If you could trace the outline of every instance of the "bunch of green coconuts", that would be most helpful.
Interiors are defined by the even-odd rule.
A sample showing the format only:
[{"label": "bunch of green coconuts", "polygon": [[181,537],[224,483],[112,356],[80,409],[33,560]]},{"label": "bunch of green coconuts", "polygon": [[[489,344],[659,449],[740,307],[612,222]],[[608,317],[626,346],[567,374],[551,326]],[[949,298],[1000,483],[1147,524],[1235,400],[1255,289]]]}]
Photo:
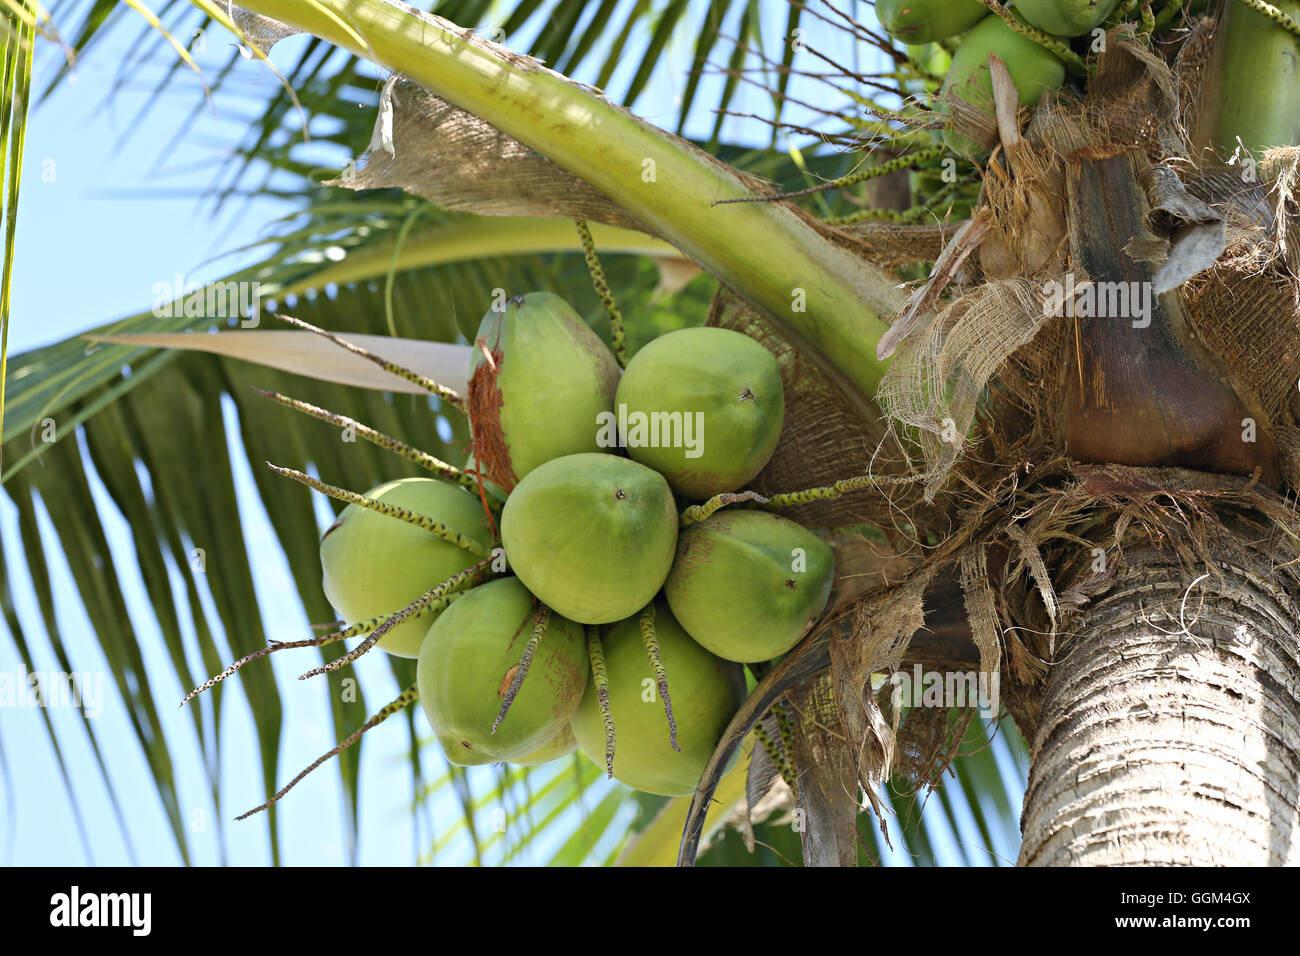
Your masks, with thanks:
[{"label": "bunch of green coconuts", "polygon": [[[962,35],[943,84],[935,109],[944,110],[943,98],[951,94],[981,108],[992,110],[992,84],[988,65],[990,53],[997,55],[1006,65],[1022,106],[1034,106],[1046,92],[1062,87],[1067,73],[1065,63],[1046,47],[1015,30],[978,0],[878,0],[876,10],[880,23],[892,37],[910,46],[945,41]],[[1012,13],[1017,21],[1044,33],[1068,47],[1072,38],[1087,36],[1111,16],[1121,0],[1014,0]],[[947,130],[942,139],[948,150],[975,159],[981,150],[967,138]]]},{"label": "bunch of green coconuts", "polygon": [[477,333],[466,403],[473,445],[466,471],[477,477],[478,493],[441,478],[402,479],[373,488],[366,496],[434,520],[454,534],[433,535],[422,527],[355,504],[347,507],[321,540],[324,591],[349,623],[391,614],[493,554],[491,580],[443,597],[431,621],[427,613],[391,627],[378,644],[390,654],[418,658],[419,698],[445,754],[453,764],[542,763],[581,749],[635,789],[663,795],[690,794],[747,689],[742,664],[768,661],[787,652],[809,631],[825,608],[833,578],[833,552],[820,537],[792,520],[749,507],[720,509],[693,523],[682,521],[684,508],[744,487],[768,463],[782,431],[785,396],[773,354],[744,334],[720,328],[688,328],[654,338],[621,369],[612,352],[566,302],[547,292],[514,297],[485,315]]}]

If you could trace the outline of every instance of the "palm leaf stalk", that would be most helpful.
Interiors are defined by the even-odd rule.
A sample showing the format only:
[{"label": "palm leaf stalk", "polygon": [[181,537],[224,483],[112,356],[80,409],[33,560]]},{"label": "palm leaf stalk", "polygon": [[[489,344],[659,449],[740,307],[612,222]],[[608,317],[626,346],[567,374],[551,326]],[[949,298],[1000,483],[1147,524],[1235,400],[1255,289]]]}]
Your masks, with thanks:
[{"label": "palm leaf stalk", "polygon": [[786,335],[820,363],[865,416],[875,415],[870,399],[885,367],[869,349],[887,327],[879,316],[895,313],[902,304],[894,280],[837,244],[794,209],[776,203],[713,205],[720,200],[749,197],[753,191],[735,171],[611,104],[601,96],[442,19],[376,0],[253,0],[247,9],[300,28],[415,81],[458,107],[476,115],[608,195],[721,281],[739,291]]}]

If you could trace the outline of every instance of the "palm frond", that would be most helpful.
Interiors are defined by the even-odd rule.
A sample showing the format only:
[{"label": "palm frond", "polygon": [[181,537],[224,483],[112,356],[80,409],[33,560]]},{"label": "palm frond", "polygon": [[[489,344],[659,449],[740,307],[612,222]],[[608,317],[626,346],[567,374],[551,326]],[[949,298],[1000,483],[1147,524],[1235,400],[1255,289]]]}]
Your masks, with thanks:
[{"label": "palm frond", "polygon": [[[681,113],[681,129],[690,117],[718,111],[719,123],[739,93],[736,82],[700,84],[711,50],[726,49],[734,66],[740,62],[728,49],[756,38],[757,14],[753,0],[710,0],[706,10],[682,0],[521,0],[495,22],[486,21],[495,6],[487,0],[445,0],[420,7],[489,36],[499,33],[506,44],[572,76],[606,89],[616,72],[630,74],[623,88],[608,91],[615,100],[631,105],[671,63],[667,48],[690,43],[693,49]],[[297,159],[304,126],[313,130],[315,144],[333,144],[341,161],[360,152],[370,137],[370,118],[378,104],[379,76],[370,65],[314,38],[280,71],[301,104],[301,114],[283,90],[249,101],[255,112],[246,136],[223,164],[221,184],[213,183],[218,202],[250,188],[236,186],[255,168],[291,171],[308,190],[313,164]],[[160,90],[173,85],[184,57],[192,56],[202,70],[202,81],[216,96],[226,88],[242,55],[218,42],[192,42],[218,29],[207,11],[169,0],[156,9],[160,26],[181,45],[168,59],[165,36],[145,23],[133,43],[135,55],[124,61],[106,96],[113,96],[140,63],[166,63],[155,84]],[[75,58],[91,56],[99,39],[127,13],[115,0],[71,0],[54,5],[61,22],[76,24],[70,49]],[[787,62],[793,51],[785,37],[774,37],[769,55]],[[75,67],[63,65],[45,86],[41,98],[48,97]],[[200,98],[188,122],[177,129],[175,136],[192,135],[203,105]],[[139,129],[150,102],[126,129]],[[710,89],[713,97],[706,103],[697,102],[701,89]],[[797,26],[797,6],[789,18]]]},{"label": "palm frond", "polygon": [[[447,263],[422,308],[449,311],[454,325],[457,315],[474,324],[483,310],[478,297],[494,288],[544,288],[547,283],[535,254],[578,247],[571,224],[552,220],[486,220],[464,215],[429,214],[427,225],[396,242],[396,232],[413,203],[402,204],[386,216],[363,201],[343,215],[327,210],[302,228],[289,231],[257,265],[229,275],[222,282],[257,286],[261,298],[296,309],[302,295],[310,301],[329,296],[329,289],[363,282],[363,289],[380,288],[394,270]],[[11,438],[0,481],[5,481],[41,453],[35,431],[52,428],[59,440],[110,402],[174,360],[176,355],[114,345],[92,345],[75,338],[17,356],[10,374],[12,385],[8,410]],[[205,331],[220,323],[238,327],[241,317],[210,318],[204,309],[187,310],[183,302],[174,305],[170,291],[149,311],[88,330],[100,334]],[[610,251],[670,252],[672,247],[627,230],[597,226],[597,242]],[[399,335],[425,338],[426,319],[408,293],[404,322],[385,320],[376,335],[396,329]],[[512,276],[499,257],[532,253]],[[365,308],[375,307],[364,292]]]},{"label": "palm frond", "polygon": [[[0,271],[0,449],[3,449],[5,424],[12,271],[17,223],[17,214],[30,87],[35,33],[38,26],[33,12],[22,18],[7,11],[0,21],[4,31],[3,61],[0,65],[0,162],[3,173],[0,213],[5,222],[3,267]],[[4,460],[0,456],[0,469]]]}]

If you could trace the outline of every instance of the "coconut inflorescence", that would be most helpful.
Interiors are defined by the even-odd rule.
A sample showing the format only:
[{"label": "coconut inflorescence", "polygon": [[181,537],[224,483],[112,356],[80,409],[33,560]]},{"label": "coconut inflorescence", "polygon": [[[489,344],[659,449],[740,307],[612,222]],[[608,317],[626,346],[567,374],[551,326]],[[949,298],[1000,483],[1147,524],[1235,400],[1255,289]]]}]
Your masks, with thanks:
[{"label": "coconut inflorescence", "polygon": [[625,370],[579,315],[557,296],[540,293],[511,298],[485,315],[475,339],[466,398],[438,385],[440,398],[465,412],[473,436],[463,470],[408,448],[406,456],[439,475],[390,481],[359,495],[294,472],[296,478],[349,504],[321,540],[322,587],[348,627],[311,644],[364,635],[363,643],[319,669],[336,670],[375,645],[395,655],[417,659],[417,681],[367,726],[418,699],[450,763],[540,765],[582,750],[630,786],[658,795],[690,794],[745,695],[745,664],[769,660],[784,653],[805,634],[825,606],[833,564],[830,549],[809,529],[764,511],[717,509],[762,500],[741,491],[768,463],[782,435],[785,399],[780,368],[769,350],[738,331],[694,327],[663,334],[639,349]]},{"label": "coconut inflorescence", "polygon": [[[608,750],[615,778],[658,795],[690,793],[744,695],[743,663],[780,656],[802,637],[825,605],[833,564],[829,548],[814,533],[793,522],[763,511],[722,511],[681,531],[683,503],[741,489],[768,463],[785,421],[781,372],[771,353],[745,334],[717,328],[690,328],[661,335],[639,350],[621,377],[611,353],[564,302],[546,293],[507,299],[503,310],[490,310],[480,326],[470,370],[469,416],[474,438],[465,471],[478,495],[448,481],[413,479],[375,489],[372,496],[462,531],[475,545],[468,551],[414,524],[351,505],[321,547],[328,591],[351,619],[396,611],[454,573],[468,570],[485,552],[503,556],[492,571],[511,575],[446,595],[436,616],[414,618],[392,629],[380,646],[419,658],[417,688],[424,710],[449,761],[463,765],[508,761],[531,766],[581,749],[599,761]],[[500,552],[492,552],[495,511],[499,508]]]}]

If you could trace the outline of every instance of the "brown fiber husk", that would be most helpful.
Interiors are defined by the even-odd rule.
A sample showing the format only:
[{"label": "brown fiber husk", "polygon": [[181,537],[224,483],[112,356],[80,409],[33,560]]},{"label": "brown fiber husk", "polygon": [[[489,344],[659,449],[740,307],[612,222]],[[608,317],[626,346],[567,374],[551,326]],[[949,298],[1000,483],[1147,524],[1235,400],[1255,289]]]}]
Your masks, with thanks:
[{"label": "brown fiber husk", "polygon": [[[925,558],[904,582],[874,588],[857,603],[854,641],[831,644],[836,699],[862,784],[869,793],[894,771],[922,786],[932,784],[954,754],[942,734],[907,736],[870,689],[870,675],[900,667],[925,619],[925,582],[944,580],[961,589],[982,668],[1003,673],[1003,700],[1025,733],[1033,731],[1036,687],[1052,660],[1057,637],[1083,606],[1106,591],[1125,544],[1140,540],[1172,548],[1191,566],[1212,568],[1232,559],[1232,546],[1215,530],[1226,524],[1250,526],[1260,547],[1295,556],[1300,522],[1289,499],[1244,477],[1073,464],[1060,457],[1060,395],[1075,368],[1071,320],[1043,315],[1043,283],[1072,269],[1067,230],[1059,236],[1039,235],[1040,248],[1023,258],[1003,277],[955,289],[902,341],[877,398],[900,437],[871,433],[875,472],[923,474],[926,502],[909,496],[889,511],[906,514],[921,541],[931,532]],[[1149,231],[1130,242],[1129,254],[1198,273],[1177,290],[1199,340],[1230,364],[1251,405],[1265,410],[1281,459],[1279,470],[1293,493],[1300,474],[1300,432],[1295,418],[1300,367],[1297,190],[1300,149],[1274,150],[1262,159],[1259,182],[1243,182],[1240,166],[1192,164],[1180,94],[1195,89],[1201,77],[1176,75],[1163,60],[1120,31],[1112,33],[1087,97],[1049,97],[1033,113],[1010,175],[998,168],[987,174],[980,206],[993,218],[989,241],[1017,242],[1044,205],[1068,206],[1070,158],[1139,147],[1155,169],[1146,180]],[[774,460],[763,480],[786,487],[826,483],[824,456],[812,453],[808,481],[799,482],[797,458]],[[880,513],[881,495],[860,495],[800,517],[807,521]],[[792,436],[826,434],[824,414],[815,398],[793,415]],[[844,451],[840,476],[862,469],[863,431],[847,429],[833,448]],[[1096,546],[1109,556],[1109,571],[1081,575],[1074,566]],[[1201,68],[1195,49],[1181,63],[1189,72]],[[892,534],[891,543],[905,550],[905,535]]]}]

